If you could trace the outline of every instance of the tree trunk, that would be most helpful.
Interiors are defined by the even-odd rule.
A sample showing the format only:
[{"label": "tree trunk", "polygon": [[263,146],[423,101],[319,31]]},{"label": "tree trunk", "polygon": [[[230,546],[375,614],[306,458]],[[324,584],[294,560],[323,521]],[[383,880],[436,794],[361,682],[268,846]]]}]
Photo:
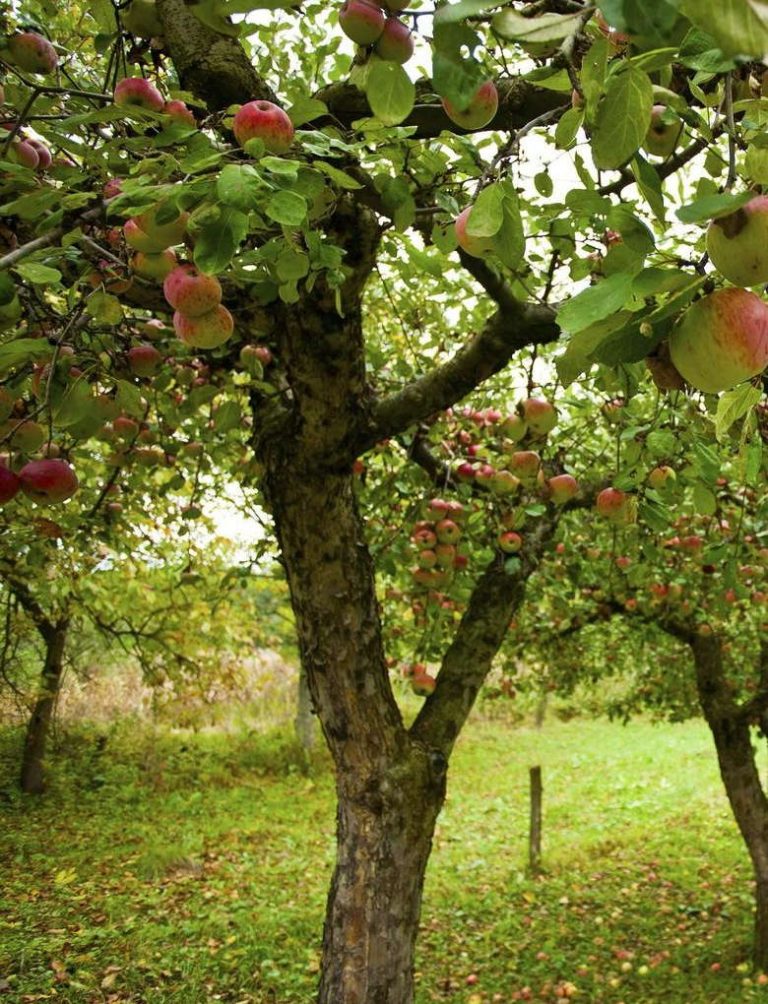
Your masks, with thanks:
[{"label": "tree trunk", "polygon": [[315,744],[316,733],[315,722],[306,672],[300,668],[297,690],[297,697],[296,716],[294,720],[294,725],[297,738],[307,759],[310,757]]},{"label": "tree trunk", "polygon": [[399,768],[393,768],[377,783],[356,791],[341,776],[338,787],[338,851],[336,867],[329,894],[323,941],[323,967],[318,999],[319,1004],[407,1004],[413,1000],[414,949],[418,930],[425,871],[431,850],[435,822],[445,797],[444,770],[438,763],[436,772],[427,757],[414,756]]},{"label": "tree trunk", "polygon": [[44,764],[45,755],[55,703],[59,692],[63,667],[63,659],[68,625],[68,621],[63,620],[53,624],[47,624],[39,629],[45,641],[45,661],[40,682],[40,688],[27,727],[22,758],[20,785],[23,792],[40,795],[45,789]]},{"label": "tree trunk", "polygon": [[715,635],[696,637],[692,643],[696,667],[698,691],[702,709],[714,739],[721,775],[734,816],[751,858],[756,878],[756,893],[753,959],[756,968],[768,971],[768,802],[760,780],[747,717],[733,700],[728,690],[723,670],[721,640]]}]

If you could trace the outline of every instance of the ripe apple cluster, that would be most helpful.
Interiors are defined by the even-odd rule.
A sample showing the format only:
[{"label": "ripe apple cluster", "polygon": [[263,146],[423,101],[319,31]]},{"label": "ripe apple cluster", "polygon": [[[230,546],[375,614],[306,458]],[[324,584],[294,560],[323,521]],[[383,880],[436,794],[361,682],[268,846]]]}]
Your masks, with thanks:
[{"label": "ripe apple cluster", "polygon": [[193,264],[183,264],[173,269],[164,280],[163,289],[166,300],[174,310],[173,323],[176,334],[184,343],[192,347],[210,349],[221,345],[231,337],[234,329],[234,321],[230,312],[221,304],[222,288],[217,278],[199,271]]},{"label": "ripe apple cluster", "polygon": [[371,0],[345,0],[339,11],[339,23],[342,30],[350,39],[360,46],[371,47],[373,52],[382,60],[405,64],[414,54],[414,43],[412,33],[408,27],[395,13],[409,6],[411,0],[385,0],[381,3],[376,3]]},{"label": "ripe apple cluster", "polygon": [[193,127],[197,124],[194,114],[184,101],[178,100],[166,100],[158,88],[149,80],[143,77],[128,77],[120,80],[116,85],[113,96],[114,104],[119,107],[130,109],[136,109],[164,114],[174,123]]}]

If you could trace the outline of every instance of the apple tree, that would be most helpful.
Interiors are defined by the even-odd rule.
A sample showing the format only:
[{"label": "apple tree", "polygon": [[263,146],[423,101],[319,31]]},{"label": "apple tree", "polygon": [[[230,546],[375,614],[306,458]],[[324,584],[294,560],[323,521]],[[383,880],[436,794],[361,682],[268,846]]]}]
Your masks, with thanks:
[{"label": "apple tree", "polygon": [[[157,411],[165,454],[180,456],[182,438],[212,465],[253,488],[271,519],[291,597],[303,668],[337,773],[339,854],[328,900],[319,1001],[406,1003],[413,998],[413,957],[423,880],[452,748],[558,522],[559,505],[572,505],[574,459],[558,448],[555,406],[563,384],[586,413],[593,400],[577,392],[589,378],[627,399],[642,382],[689,391],[721,424],[753,413],[762,391],[752,383],[768,362],[768,305],[746,286],[766,281],[762,82],[768,29],[753,5],[737,3],[743,17],[721,18],[714,0],[658,0],[651,15],[632,0],[551,0],[533,5],[467,0],[430,9],[361,0],[293,7],[292,0],[154,1],[49,8],[29,0],[9,25],[2,54],[7,133],[0,186],[3,219],[0,362],[15,393],[6,480],[23,488],[30,457],[13,437],[16,424],[38,417],[75,472],[99,448],[97,431],[58,421],[52,379],[36,404],[33,368],[66,356],[88,411],[106,398],[112,432]],[[415,687],[428,698],[413,724],[403,722],[389,672],[418,634],[410,661]],[[615,483],[600,456],[601,513],[620,522],[635,514],[637,488]],[[657,525],[666,515],[646,504],[639,516]],[[215,442],[189,438],[190,428],[211,430]],[[178,471],[178,490],[197,481],[193,472]],[[134,463],[120,448],[120,469]]]}]

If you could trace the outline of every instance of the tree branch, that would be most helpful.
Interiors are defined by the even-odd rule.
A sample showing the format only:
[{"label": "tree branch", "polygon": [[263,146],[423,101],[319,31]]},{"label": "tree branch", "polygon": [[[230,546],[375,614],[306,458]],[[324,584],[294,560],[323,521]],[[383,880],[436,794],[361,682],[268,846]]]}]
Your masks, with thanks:
[{"label": "tree branch", "polygon": [[361,450],[367,449],[380,440],[393,436],[419,421],[456,403],[506,365],[515,353],[530,345],[553,343],[559,336],[553,308],[534,304],[522,304],[509,294],[502,295],[502,305],[488,320],[483,330],[457,351],[452,358],[426,375],[415,380],[398,392],[380,401],[374,407],[370,427],[362,432]]},{"label": "tree branch", "polygon": [[444,657],[434,693],[425,703],[410,730],[412,738],[440,751],[447,759],[492,665],[493,660],[506,635],[511,618],[522,604],[528,579],[538,566],[539,560],[557,525],[557,516],[550,516],[541,520],[534,531],[527,535],[525,550],[519,555],[520,564],[516,571],[509,572],[501,555],[495,558],[477,582],[453,640]]}]

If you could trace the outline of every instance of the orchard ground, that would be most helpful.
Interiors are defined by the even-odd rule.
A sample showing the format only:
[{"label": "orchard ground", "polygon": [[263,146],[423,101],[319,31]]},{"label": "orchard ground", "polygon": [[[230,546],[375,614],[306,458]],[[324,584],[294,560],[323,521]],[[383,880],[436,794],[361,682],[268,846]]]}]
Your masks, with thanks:
[{"label": "orchard ground", "polygon": [[[704,723],[627,725],[584,719],[547,722],[542,730],[476,716],[461,739],[428,873],[417,960],[419,1004],[447,1000],[466,1004],[573,999],[596,1004],[715,1004],[768,998],[768,987],[749,968],[752,900],[751,871],[720,784],[710,737]],[[3,819],[0,861],[0,990],[16,1001],[204,1004],[208,1001],[309,1004],[317,978],[319,936],[334,850],[334,793],[331,769],[321,753],[308,771],[288,731],[236,737],[220,733],[171,733],[124,722],[109,730],[80,727],[59,735],[50,793],[41,801],[22,798],[14,790],[20,736],[6,729],[0,747],[0,813]],[[525,874],[528,766],[544,767],[544,875],[537,880]]]}]

